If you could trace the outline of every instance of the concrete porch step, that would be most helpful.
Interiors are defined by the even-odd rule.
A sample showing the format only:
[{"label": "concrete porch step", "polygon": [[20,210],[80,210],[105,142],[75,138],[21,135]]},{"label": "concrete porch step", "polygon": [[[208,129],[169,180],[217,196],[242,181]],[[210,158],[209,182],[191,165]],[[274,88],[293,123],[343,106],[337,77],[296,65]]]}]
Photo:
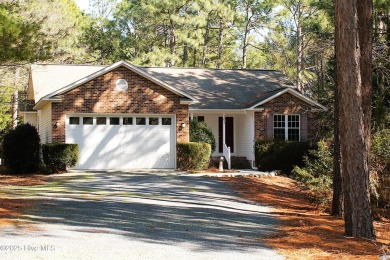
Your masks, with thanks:
[{"label": "concrete porch step", "polygon": [[[234,156],[232,156],[231,159],[231,168],[234,169],[252,169],[251,165],[249,161],[246,157]],[[209,166],[212,167],[218,168],[219,167],[220,157],[211,157]],[[228,166],[226,160],[224,160],[224,169],[228,169]]]}]

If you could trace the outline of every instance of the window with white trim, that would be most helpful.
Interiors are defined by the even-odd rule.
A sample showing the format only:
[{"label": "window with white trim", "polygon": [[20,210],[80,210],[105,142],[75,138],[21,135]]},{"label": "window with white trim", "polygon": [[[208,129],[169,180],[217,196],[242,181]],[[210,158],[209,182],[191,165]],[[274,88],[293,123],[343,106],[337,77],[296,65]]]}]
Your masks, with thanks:
[{"label": "window with white trim", "polygon": [[162,125],[172,125],[172,118],[166,117],[168,118],[163,117],[162,120]]},{"label": "window with white trim", "polygon": [[80,121],[80,118],[78,117],[70,117],[69,120],[69,124],[72,125],[79,125]]},{"label": "window with white trim", "polygon": [[274,139],[290,141],[300,141],[300,115],[279,115],[277,114],[273,116],[273,129]]}]

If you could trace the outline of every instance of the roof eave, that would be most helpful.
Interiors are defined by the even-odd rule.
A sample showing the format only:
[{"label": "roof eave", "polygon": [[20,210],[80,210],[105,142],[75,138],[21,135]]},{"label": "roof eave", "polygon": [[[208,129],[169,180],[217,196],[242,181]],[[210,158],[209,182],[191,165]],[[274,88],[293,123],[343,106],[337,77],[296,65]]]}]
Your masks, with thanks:
[{"label": "roof eave", "polygon": [[270,97],[254,105],[247,109],[255,109],[260,106],[267,103],[273,99],[280,96],[285,93],[288,92],[293,95],[297,97],[314,106],[320,107],[322,111],[328,111],[328,109],[319,103],[312,99],[306,96],[295,90],[290,88],[287,88],[283,90],[278,92]]},{"label": "roof eave", "polygon": [[193,100],[186,98],[181,98],[180,100],[180,104],[185,105],[189,105],[199,103],[197,100]]},{"label": "roof eave", "polygon": [[255,111],[259,112],[264,111],[264,108],[260,107],[256,107],[258,108],[254,108],[244,109],[247,111],[254,111],[257,112]]},{"label": "roof eave", "polygon": [[245,114],[247,110],[245,109],[206,109],[193,109],[189,108],[189,112],[192,113],[203,113],[207,114],[212,113],[230,113],[241,114]]},{"label": "roof eave", "polygon": [[57,98],[45,99],[43,98],[37,102],[33,108],[35,110],[39,110],[46,106],[48,103],[53,102],[62,102],[62,99],[61,98]]}]

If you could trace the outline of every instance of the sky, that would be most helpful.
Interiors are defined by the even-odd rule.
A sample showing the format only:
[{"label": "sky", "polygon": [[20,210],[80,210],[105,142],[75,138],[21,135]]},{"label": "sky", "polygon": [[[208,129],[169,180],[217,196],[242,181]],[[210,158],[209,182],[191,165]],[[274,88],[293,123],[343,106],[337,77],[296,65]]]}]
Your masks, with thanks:
[{"label": "sky", "polygon": [[88,9],[89,5],[89,0],[74,0],[76,4],[80,7],[81,10],[86,11]]}]

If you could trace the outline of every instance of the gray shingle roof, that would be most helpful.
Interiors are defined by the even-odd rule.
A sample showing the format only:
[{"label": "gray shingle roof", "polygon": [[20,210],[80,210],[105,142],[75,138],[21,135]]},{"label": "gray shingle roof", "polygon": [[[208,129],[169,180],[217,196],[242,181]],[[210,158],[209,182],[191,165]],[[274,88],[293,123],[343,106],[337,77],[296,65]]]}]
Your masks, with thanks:
[{"label": "gray shingle roof", "polygon": [[[190,105],[190,109],[244,109],[249,108],[287,88],[295,88],[286,78],[281,72],[270,70],[252,70],[230,69],[182,68],[147,67],[137,67],[159,80],[170,86],[195,98],[198,102]],[[33,86],[35,102],[37,102],[44,96],[59,90],[102,69],[108,66],[72,65],[33,65],[31,69],[31,87]]]},{"label": "gray shingle roof", "polygon": [[287,88],[295,88],[285,77],[281,72],[269,70],[210,69],[196,68],[169,68],[141,67],[141,69],[168,84],[189,94],[196,98],[200,102],[190,105],[191,109],[244,109],[252,106]]},{"label": "gray shingle roof", "polygon": [[107,66],[80,65],[64,65],[42,64],[32,64],[30,73],[31,77],[31,83],[34,91],[33,95],[36,103],[37,102],[46,95],[58,90],[93,73],[99,71]]}]

